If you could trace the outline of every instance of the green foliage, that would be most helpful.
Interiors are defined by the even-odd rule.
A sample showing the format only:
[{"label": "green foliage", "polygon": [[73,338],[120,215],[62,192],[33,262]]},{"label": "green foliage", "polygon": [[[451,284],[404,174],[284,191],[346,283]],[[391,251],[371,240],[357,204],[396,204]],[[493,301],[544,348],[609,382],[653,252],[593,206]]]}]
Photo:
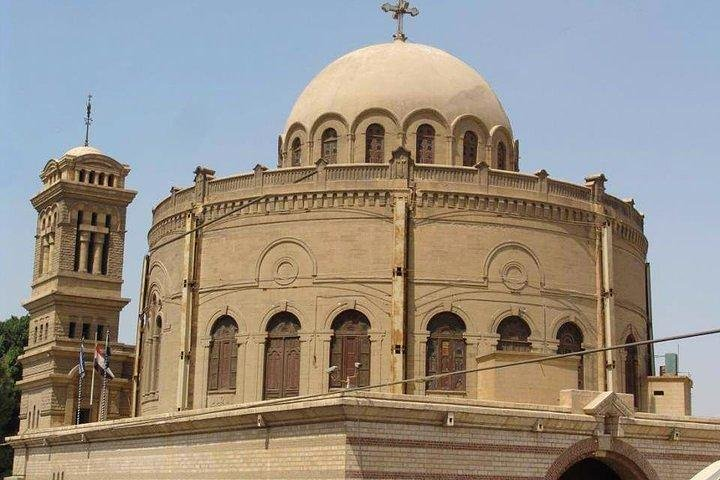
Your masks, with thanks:
[{"label": "green foliage", "polygon": [[[18,431],[19,417],[20,393],[15,384],[22,376],[22,369],[16,359],[22,352],[28,341],[28,332],[29,316],[18,317],[12,316],[0,324],[0,438],[13,435]],[[0,447],[0,477],[10,476],[12,467],[12,450],[8,447]]]}]

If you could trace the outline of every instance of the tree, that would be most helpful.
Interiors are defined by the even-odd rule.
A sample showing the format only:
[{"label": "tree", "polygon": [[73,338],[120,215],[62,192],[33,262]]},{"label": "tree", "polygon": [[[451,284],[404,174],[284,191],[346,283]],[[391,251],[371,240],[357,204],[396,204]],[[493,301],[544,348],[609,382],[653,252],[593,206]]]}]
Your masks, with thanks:
[{"label": "tree", "polygon": [[[18,433],[19,423],[20,391],[16,388],[16,382],[22,378],[22,369],[16,360],[27,344],[28,338],[28,332],[29,316],[16,317],[12,316],[0,324],[0,439]],[[0,447],[0,477],[10,476],[12,468],[12,450],[8,447]]]}]

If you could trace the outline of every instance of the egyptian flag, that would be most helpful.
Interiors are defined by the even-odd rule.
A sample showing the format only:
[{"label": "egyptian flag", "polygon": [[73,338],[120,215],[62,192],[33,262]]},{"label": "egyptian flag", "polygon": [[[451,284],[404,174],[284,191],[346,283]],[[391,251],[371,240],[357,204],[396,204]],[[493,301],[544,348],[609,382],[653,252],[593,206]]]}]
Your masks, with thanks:
[{"label": "egyptian flag", "polygon": [[110,352],[110,348],[107,342],[104,351],[101,345],[97,345],[95,349],[94,360],[94,366],[98,373],[112,379],[114,378],[114,374],[112,372],[109,367]]}]

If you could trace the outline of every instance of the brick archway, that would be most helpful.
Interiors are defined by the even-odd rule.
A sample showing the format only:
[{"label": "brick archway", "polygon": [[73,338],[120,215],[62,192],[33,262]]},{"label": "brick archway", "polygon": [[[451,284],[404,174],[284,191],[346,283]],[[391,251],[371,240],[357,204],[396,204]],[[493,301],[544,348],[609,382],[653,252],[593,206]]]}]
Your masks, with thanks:
[{"label": "brick archway", "polygon": [[602,461],[611,467],[625,480],[659,480],[659,477],[653,468],[640,452],[629,444],[616,438],[611,438],[601,446],[598,438],[590,438],[578,442],[565,450],[555,461],[551,466],[545,476],[545,480],[559,480],[563,473],[575,464],[587,458],[595,458]]}]

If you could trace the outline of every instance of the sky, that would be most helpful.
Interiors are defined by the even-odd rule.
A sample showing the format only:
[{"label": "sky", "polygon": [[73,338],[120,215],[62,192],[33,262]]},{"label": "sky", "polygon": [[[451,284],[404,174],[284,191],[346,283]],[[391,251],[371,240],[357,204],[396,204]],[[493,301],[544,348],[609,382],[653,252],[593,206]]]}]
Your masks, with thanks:
[{"label": "sky", "polygon": [[[256,164],[275,165],[276,143],[294,101],[311,78],[335,58],[363,46],[391,40],[394,22],[379,10],[380,0],[240,1],[125,1],[121,2],[0,0],[0,242],[0,318],[25,313],[20,303],[29,296],[36,215],[28,200],[40,189],[39,173],[48,160],[83,142],[85,97],[91,91],[94,97],[91,144],[133,168],[126,185],[139,192],[128,213],[123,294],[133,300],[121,315],[120,340],[133,343],[141,265],[153,206],[168,194],[171,185],[191,185],[196,165],[207,165],[223,176],[250,170]],[[717,151],[720,116],[720,3],[716,1],[539,1],[413,0],[422,14],[405,22],[409,40],[445,49],[477,69],[490,83],[506,109],[521,145],[521,171],[547,170],[552,177],[583,184],[585,175],[602,171],[608,178],[607,191],[621,198],[634,197],[638,209],[645,214],[652,278],[655,337],[720,327],[720,296],[715,289],[720,263],[716,248],[720,237],[720,203],[716,187],[720,173]],[[719,335],[657,346],[656,353],[680,351],[680,370],[693,374],[694,414],[720,416]]]}]

